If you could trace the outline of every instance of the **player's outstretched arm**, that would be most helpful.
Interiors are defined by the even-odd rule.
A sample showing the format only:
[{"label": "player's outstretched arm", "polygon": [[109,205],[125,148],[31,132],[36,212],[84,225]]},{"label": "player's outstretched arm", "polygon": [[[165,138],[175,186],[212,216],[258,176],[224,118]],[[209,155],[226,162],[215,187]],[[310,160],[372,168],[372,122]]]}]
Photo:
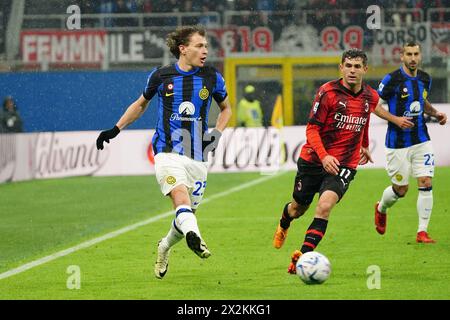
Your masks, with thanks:
[{"label": "player's outstretched arm", "polygon": [[446,123],[447,119],[447,115],[444,113],[437,111],[431,104],[428,100],[425,100],[424,108],[424,112],[429,115],[436,118],[438,121],[440,125],[444,125]]},{"label": "player's outstretched arm", "polygon": [[137,100],[130,105],[117,123],[112,129],[106,130],[101,132],[97,139],[96,144],[98,150],[103,150],[104,146],[103,147],[104,142],[109,143],[109,140],[115,138],[119,134],[121,130],[135,121],[142,116],[146,109],[149,101],[147,100],[141,95]]},{"label": "player's outstretched arm", "polygon": [[374,113],[381,118],[388,121],[393,123],[402,129],[411,128],[414,126],[414,123],[410,121],[413,117],[402,117],[396,116],[385,110],[381,104],[379,102],[374,110]]},{"label": "player's outstretched arm", "polygon": [[142,94],[139,98],[130,105],[117,123],[116,126],[121,130],[131,124],[138,119],[143,115],[148,106],[148,102],[149,102]]}]

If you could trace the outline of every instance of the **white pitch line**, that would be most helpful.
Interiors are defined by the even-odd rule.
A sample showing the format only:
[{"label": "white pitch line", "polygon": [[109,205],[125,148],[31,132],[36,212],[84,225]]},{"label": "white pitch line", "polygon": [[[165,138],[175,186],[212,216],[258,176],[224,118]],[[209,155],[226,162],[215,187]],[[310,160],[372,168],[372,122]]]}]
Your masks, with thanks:
[{"label": "white pitch line", "polygon": [[[59,258],[89,247],[109,239],[111,239],[128,232],[170,216],[175,212],[172,210],[157,215],[153,217],[136,223],[87,241],[83,242],[78,245],[69,248],[44,257],[25,264],[0,274],[0,280],[13,276]],[[241,185],[213,195],[201,201],[203,204],[219,198],[224,197],[230,194],[261,183],[285,173],[287,171],[282,171],[282,172],[272,175],[267,176],[245,183]]]}]

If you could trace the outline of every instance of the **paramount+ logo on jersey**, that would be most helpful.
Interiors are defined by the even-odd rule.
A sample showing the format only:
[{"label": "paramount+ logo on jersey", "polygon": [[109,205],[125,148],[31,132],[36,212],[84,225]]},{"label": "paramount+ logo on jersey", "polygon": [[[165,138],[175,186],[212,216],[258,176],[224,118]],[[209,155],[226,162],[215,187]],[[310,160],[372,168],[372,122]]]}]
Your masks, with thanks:
[{"label": "paramount+ logo on jersey", "polygon": [[407,117],[416,117],[421,115],[422,114],[421,105],[419,101],[413,101],[409,106],[409,110],[405,111],[403,115]]},{"label": "paramount+ logo on jersey", "polygon": [[200,121],[202,120],[201,116],[197,117],[191,117],[196,114],[195,113],[195,107],[193,103],[189,101],[185,101],[180,104],[178,109],[178,113],[172,113],[172,114],[170,118],[171,121]]},{"label": "paramount+ logo on jersey", "polygon": [[337,112],[334,117],[334,120],[336,120],[336,128],[356,132],[360,132],[361,130],[367,122],[367,117],[365,117],[353,116],[352,114],[348,115],[343,114],[339,112]]}]

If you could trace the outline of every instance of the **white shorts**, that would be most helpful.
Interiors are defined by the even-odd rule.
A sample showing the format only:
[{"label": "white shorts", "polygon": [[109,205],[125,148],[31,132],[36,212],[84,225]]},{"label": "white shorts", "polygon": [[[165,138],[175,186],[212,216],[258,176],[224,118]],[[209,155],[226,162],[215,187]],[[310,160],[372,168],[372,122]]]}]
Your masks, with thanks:
[{"label": "white shorts", "polygon": [[396,149],[385,148],[387,160],[386,169],[391,179],[392,183],[401,186],[409,185],[409,175],[415,178],[422,177],[434,177],[434,154],[431,141],[428,141],[423,143],[411,146],[406,148]]},{"label": "white shorts", "polygon": [[188,189],[191,201],[191,205],[192,209],[196,209],[202,200],[206,186],[208,166],[208,162],[203,162],[190,159],[186,156],[173,153],[159,153],[154,157],[155,161],[155,172],[157,181],[160,185],[161,191],[164,195],[168,195],[177,185],[185,185]]}]

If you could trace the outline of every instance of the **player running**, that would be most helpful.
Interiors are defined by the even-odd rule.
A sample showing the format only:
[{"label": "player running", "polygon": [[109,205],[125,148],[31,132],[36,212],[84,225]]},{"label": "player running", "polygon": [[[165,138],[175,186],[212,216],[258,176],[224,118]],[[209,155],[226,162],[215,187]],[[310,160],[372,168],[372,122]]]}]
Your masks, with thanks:
[{"label": "player running", "polygon": [[387,172],[393,183],[385,189],[380,200],[375,205],[375,228],[380,235],[386,232],[387,209],[391,207],[401,198],[405,196],[408,190],[409,176],[417,178],[418,188],[417,210],[419,219],[416,242],[421,243],[436,243],[429,235],[427,230],[433,208],[432,179],[434,172],[434,154],[432,145],[425,122],[424,113],[438,119],[440,125],[444,125],[447,120],[446,114],[436,110],[427,99],[431,89],[431,77],[425,72],[418,69],[422,58],[420,46],[417,42],[409,42],[402,47],[401,58],[402,64],[400,68],[384,77],[379,86],[378,91],[380,97],[388,103],[390,114],[402,114],[411,116],[415,125],[413,129],[402,130],[389,124],[386,136],[385,149],[387,160]]},{"label": "player running", "polygon": [[[114,128],[101,132],[97,142],[97,149],[103,149],[103,142],[108,142],[122,130],[140,117],[145,111],[154,94],[158,96],[158,118],[152,144],[155,155],[155,173],[163,194],[171,198],[175,212],[175,217],[166,236],[158,242],[158,254],[154,269],[155,276],[160,279],[164,277],[167,271],[170,251],[173,246],[185,237],[189,248],[201,258],[208,258],[211,254],[200,233],[195,212],[201,201],[206,187],[208,164],[207,160],[208,152],[213,151],[217,145],[222,132],[225,128],[231,116],[231,109],[222,75],[212,67],[204,66],[208,53],[208,46],[205,29],[200,26],[184,26],[169,34],[167,40],[167,45],[174,56],[179,60],[174,64],[156,68],[149,75],[147,84],[141,96],[129,106]],[[208,115],[213,97],[221,109],[217,119],[216,126],[212,133],[208,133]]]},{"label": "player running", "polygon": [[414,125],[405,117],[398,117],[391,114],[378,105],[379,98],[377,92],[361,80],[368,69],[366,53],[358,49],[349,49],[343,53],[340,68],[343,78],[326,83],[320,87],[314,100],[306,130],[307,143],[302,147],[300,156],[297,163],[298,169],[295,179],[292,201],[285,205],[280,221],[274,236],[273,242],[274,248],[281,248],[286,238],[291,221],[303,215],[309,207],[316,193],[319,193],[319,199],[315,211],[314,219],[308,228],[301,248],[292,254],[288,272],[292,274],[296,274],[296,263],[301,254],[315,249],[324,236],[326,231],[329,217],[332,209],[343,197],[355,175],[358,164],[363,165],[369,161],[373,162],[369,150],[369,142],[368,133],[370,117],[370,113],[374,112],[382,118],[393,122],[403,128]]}]

